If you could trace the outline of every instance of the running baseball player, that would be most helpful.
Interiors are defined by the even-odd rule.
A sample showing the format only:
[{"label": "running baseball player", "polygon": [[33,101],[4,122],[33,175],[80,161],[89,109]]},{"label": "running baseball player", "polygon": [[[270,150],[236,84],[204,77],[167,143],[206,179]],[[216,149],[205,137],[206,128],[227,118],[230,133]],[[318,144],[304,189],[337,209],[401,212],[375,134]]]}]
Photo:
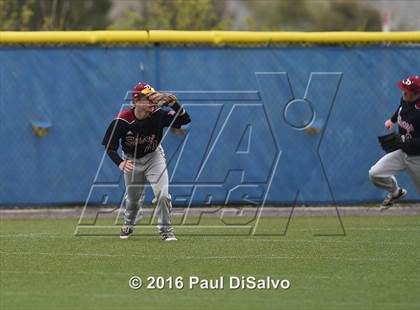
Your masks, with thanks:
[{"label": "running baseball player", "polygon": [[420,76],[410,76],[397,84],[403,92],[399,107],[391,118],[385,121],[385,128],[392,131],[395,123],[398,123],[399,133],[392,133],[385,136],[379,137],[380,144],[387,154],[380,159],[369,171],[369,176],[374,185],[387,191],[388,193],[381,205],[381,209],[387,209],[396,201],[407,195],[407,190],[399,186],[395,177],[396,174],[404,170],[408,172],[416,187],[420,195]]},{"label": "running baseball player", "polygon": [[[126,189],[126,199],[124,219],[124,225],[121,230],[120,239],[126,239],[133,233],[133,229],[140,219],[142,206],[147,182],[151,185],[157,205],[156,212],[158,223],[158,229],[162,240],[168,241],[177,240],[171,222],[171,197],[168,191],[169,182],[165,157],[161,143],[164,127],[178,128],[191,121],[190,117],[177,101],[177,99],[173,94],[156,92],[151,86],[145,83],[137,83],[131,91],[131,100],[134,107],[122,111],[109,125],[102,142],[110,159],[123,171]],[[116,152],[121,144],[124,159]],[[172,110],[168,112],[161,109],[162,106],[169,106]]]}]

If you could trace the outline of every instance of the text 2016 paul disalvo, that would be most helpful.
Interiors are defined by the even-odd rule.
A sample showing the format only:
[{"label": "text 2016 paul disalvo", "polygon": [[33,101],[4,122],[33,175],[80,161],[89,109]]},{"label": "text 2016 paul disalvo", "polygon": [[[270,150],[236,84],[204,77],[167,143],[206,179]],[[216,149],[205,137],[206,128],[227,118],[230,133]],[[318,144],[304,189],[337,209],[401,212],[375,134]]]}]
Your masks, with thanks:
[{"label": "text 2016 paul disalvo", "polygon": [[195,276],[184,277],[182,276],[147,276],[143,286],[143,280],[138,276],[132,276],[129,281],[129,286],[133,289],[138,289],[142,287],[146,289],[196,289],[214,290],[215,289],[248,289],[252,290],[257,289],[257,290],[264,289],[281,289],[285,290],[291,287],[291,282],[286,279],[274,279],[270,276],[262,277],[258,278],[254,276],[221,276],[217,278],[210,279],[202,278]]}]

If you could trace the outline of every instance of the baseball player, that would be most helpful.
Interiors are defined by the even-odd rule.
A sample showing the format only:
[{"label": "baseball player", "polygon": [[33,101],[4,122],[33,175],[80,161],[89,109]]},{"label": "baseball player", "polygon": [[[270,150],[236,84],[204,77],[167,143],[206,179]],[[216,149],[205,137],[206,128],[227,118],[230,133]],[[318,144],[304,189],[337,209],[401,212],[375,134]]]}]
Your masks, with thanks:
[{"label": "baseball player", "polygon": [[400,132],[391,134],[379,138],[382,146],[387,153],[369,170],[369,176],[374,185],[387,191],[388,193],[381,205],[381,209],[387,209],[396,201],[407,195],[407,190],[398,185],[395,175],[401,171],[405,170],[409,173],[420,195],[420,76],[410,76],[397,84],[403,92],[399,107],[391,118],[385,121],[385,126],[387,130],[392,130],[396,122]]},{"label": "baseball player", "polygon": [[[177,240],[171,225],[171,197],[168,191],[168,178],[167,167],[164,152],[160,144],[164,127],[178,128],[192,121],[184,108],[182,108],[173,94],[156,92],[149,84],[139,83],[133,87],[131,94],[131,101],[134,106],[121,112],[109,125],[102,142],[108,155],[124,174],[126,190],[126,201],[124,219],[124,225],[121,230],[120,239],[127,239],[133,232],[133,228],[141,218],[141,209],[146,188],[146,181],[150,183],[155,196],[156,205],[156,213],[158,220],[158,227],[161,239],[166,241]],[[116,152],[121,144],[124,159]],[[173,109],[169,112],[162,109],[161,106],[168,106]]]}]

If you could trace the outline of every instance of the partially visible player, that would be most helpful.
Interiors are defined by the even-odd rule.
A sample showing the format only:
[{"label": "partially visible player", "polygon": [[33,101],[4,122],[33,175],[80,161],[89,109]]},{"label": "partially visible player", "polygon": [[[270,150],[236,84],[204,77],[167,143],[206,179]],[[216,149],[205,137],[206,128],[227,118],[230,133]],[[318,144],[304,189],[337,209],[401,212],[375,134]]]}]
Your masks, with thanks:
[{"label": "partially visible player", "polygon": [[[163,241],[177,240],[171,224],[171,197],[168,190],[169,185],[166,161],[161,143],[164,127],[178,128],[192,121],[184,108],[182,108],[173,94],[156,92],[150,85],[143,83],[137,83],[132,90],[132,102],[134,107],[123,111],[111,122],[102,141],[108,155],[124,174],[126,189],[126,201],[124,221],[124,225],[121,230],[120,238],[127,239],[133,232],[133,228],[139,220],[147,182],[151,184],[157,204],[156,209],[159,233]],[[120,157],[117,151],[121,143],[124,159]],[[168,106],[173,109],[167,112],[159,108],[163,106]]]},{"label": "partially visible player", "polygon": [[416,187],[420,195],[420,76],[410,76],[397,84],[403,92],[399,107],[392,117],[384,122],[387,130],[392,130],[396,122],[398,124],[399,132],[397,150],[389,153],[382,157],[369,171],[370,178],[374,185],[387,191],[388,192],[381,206],[382,210],[388,208],[396,201],[407,195],[407,190],[399,186],[395,177],[396,174],[404,170],[408,172]]}]

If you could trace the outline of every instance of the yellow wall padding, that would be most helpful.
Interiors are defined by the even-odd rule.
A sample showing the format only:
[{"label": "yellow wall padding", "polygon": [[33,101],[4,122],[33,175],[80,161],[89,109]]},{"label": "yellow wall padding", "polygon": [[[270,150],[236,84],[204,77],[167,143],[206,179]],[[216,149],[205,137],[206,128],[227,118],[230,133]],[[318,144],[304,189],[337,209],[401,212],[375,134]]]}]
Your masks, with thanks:
[{"label": "yellow wall padding", "polygon": [[0,44],[81,44],[132,43],[148,42],[148,31],[42,31],[24,32],[12,31],[10,32],[0,32]]},{"label": "yellow wall padding", "polygon": [[189,31],[146,30],[142,31],[52,31],[22,32],[16,31],[4,32],[0,32],[0,44],[90,44],[114,44],[125,43],[138,44],[161,43],[206,44],[214,45],[237,44],[259,44],[282,43],[339,44],[353,44],[390,43],[420,43],[420,31],[404,32],[259,32],[237,31]]}]

